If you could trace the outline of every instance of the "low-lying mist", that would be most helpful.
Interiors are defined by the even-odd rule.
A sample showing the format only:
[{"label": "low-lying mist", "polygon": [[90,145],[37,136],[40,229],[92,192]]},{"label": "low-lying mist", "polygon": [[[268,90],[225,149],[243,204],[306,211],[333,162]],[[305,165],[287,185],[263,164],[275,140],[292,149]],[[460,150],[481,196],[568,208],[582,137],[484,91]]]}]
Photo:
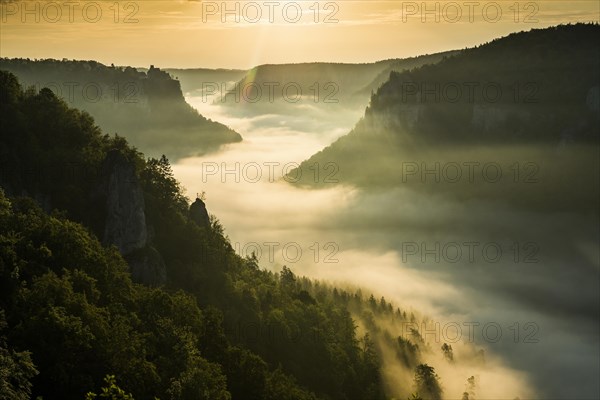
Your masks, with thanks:
[{"label": "low-lying mist", "polygon": [[[191,198],[205,191],[207,208],[221,220],[237,252],[244,256],[256,253],[261,267],[277,271],[285,264],[295,272],[353,290],[360,287],[364,295],[372,294],[416,315],[414,322],[423,337],[427,363],[435,367],[446,398],[460,398],[466,392],[476,399],[521,398],[598,398],[598,316],[599,238],[597,215],[588,211],[538,211],[483,197],[471,201],[434,190],[418,190],[402,185],[364,189],[336,184],[338,172],[334,164],[315,172],[324,183],[317,189],[306,189],[290,184],[288,174],[304,160],[350,130],[361,115],[358,110],[330,113],[318,105],[292,113],[234,116],[225,108],[195,96],[186,100],[206,116],[230,126],[244,137],[244,142],[227,145],[218,153],[180,160],[173,168]],[[405,399],[412,391],[412,374],[391,355],[384,357],[384,374],[390,395]],[[453,345],[454,361],[449,361],[439,349],[445,342]],[[389,326],[396,336],[409,334],[409,326]],[[355,316],[360,329],[364,329],[361,315]]]}]

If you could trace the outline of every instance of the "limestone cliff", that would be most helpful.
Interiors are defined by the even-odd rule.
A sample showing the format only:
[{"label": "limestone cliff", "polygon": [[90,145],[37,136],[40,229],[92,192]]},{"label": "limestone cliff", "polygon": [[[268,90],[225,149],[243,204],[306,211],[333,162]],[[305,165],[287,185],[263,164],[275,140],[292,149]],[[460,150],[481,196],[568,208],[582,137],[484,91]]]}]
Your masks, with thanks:
[{"label": "limestone cliff", "polygon": [[104,242],[115,245],[124,256],[135,250],[145,247],[147,243],[147,231],[144,211],[145,207],[143,192],[135,174],[135,167],[130,163],[117,151],[108,153],[105,163],[105,170],[107,174],[106,201],[106,219],[104,233]]},{"label": "limestone cliff", "polygon": [[191,220],[195,222],[198,226],[209,229],[210,225],[210,222],[208,213],[206,207],[205,203],[199,198],[197,198],[194,203],[190,207],[190,216]]},{"label": "limestone cliff", "polygon": [[106,198],[106,217],[104,231],[104,243],[115,245],[127,261],[130,267],[133,280],[139,283],[156,286],[164,284],[166,280],[166,267],[159,252],[150,245],[146,220],[144,194],[136,175],[135,166],[124,155],[117,151],[110,151],[104,162],[104,170],[105,174],[104,191]]}]

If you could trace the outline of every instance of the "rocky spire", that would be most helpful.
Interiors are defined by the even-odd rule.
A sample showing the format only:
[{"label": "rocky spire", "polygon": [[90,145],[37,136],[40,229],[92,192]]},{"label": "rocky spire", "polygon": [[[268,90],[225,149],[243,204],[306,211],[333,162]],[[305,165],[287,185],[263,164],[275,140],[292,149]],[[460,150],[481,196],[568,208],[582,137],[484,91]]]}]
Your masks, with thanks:
[{"label": "rocky spire", "polygon": [[206,206],[203,200],[198,195],[196,199],[190,207],[190,217],[198,226],[206,228],[206,229],[210,228],[210,222]]}]

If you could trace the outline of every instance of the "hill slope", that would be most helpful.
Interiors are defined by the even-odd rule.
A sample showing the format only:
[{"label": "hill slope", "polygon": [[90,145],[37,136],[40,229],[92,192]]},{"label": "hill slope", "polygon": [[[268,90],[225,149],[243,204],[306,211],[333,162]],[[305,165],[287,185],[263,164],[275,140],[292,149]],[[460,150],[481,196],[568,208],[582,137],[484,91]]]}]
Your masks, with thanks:
[{"label": "hill slope", "polygon": [[[104,135],[87,113],[71,108],[48,89],[23,92],[14,75],[0,71],[0,89],[5,97],[0,105],[0,153],[2,157],[0,184],[0,347],[3,377],[15,377],[0,386],[0,397],[60,399],[80,399],[91,390],[97,391],[105,375],[116,375],[116,384],[139,399],[154,398],[197,400],[258,399],[274,400],[333,399],[382,399],[386,396],[409,396],[413,374],[431,383],[414,389],[434,399],[442,393],[433,368],[424,363],[425,357],[441,351],[424,343],[418,329],[405,333],[405,324],[422,322],[385,301],[334,288],[295,275],[285,266],[279,275],[260,269],[255,257],[241,258],[234,251],[218,221],[209,218],[204,202],[198,198],[190,207],[165,158],[147,160],[121,137]],[[384,353],[388,364],[408,377],[402,386],[396,384],[397,376],[386,382],[382,373]],[[113,377],[106,384],[116,390]],[[364,326],[359,334],[357,322]]]},{"label": "hill slope", "polygon": [[254,109],[262,111],[287,105],[296,106],[300,104],[308,104],[313,106],[333,108],[363,108],[367,103],[371,90],[376,88],[388,78],[391,71],[400,71],[440,61],[450,53],[440,53],[404,59],[393,59],[361,64],[329,63],[267,64],[254,67],[239,81],[227,93],[223,94],[219,102],[225,106],[236,107],[242,106],[248,110]]},{"label": "hill slope", "polygon": [[37,90],[46,87],[73,106],[89,112],[104,131],[119,134],[127,138],[139,148],[150,155],[158,156],[164,153],[174,158],[203,153],[214,150],[223,144],[240,141],[242,136],[220,123],[205,118],[185,102],[179,82],[171,78],[169,74],[156,68],[151,68],[146,72],[141,72],[133,68],[108,66],[92,61],[87,61],[10,59],[2,58],[0,62],[0,69],[8,71],[16,75],[25,87],[32,86]]},{"label": "hill slope", "polygon": [[437,53],[429,55],[424,55],[402,59],[395,60],[391,63],[382,71],[367,85],[362,89],[355,94],[357,95],[369,97],[373,91],[375,91],[388,80],[392,72],[401,72],[405,70],[409,70],[420,67],[427,64],[434,64],[446,58],[456,54],[459,51],[446,51],[448,52]]},{"label": "hill slope", "polygon": [[221,84],[226,83],[226,88],[233,87],[233,83],[238,81],[243,78],[247,71],[243,70],[227,69],[215,69],[197,68],[187,69],[167,68],[166,71],[181,83],[181,88],[184,93],[202,94],[203,88],[212,89],[212,85],[216,85],[220,88]]},{"label": "hill slope", "polygon": [[[587,25],[579,24],[513,34],[475,48],[465,50],[436,64],[402,72],[393,72],[388,80],[373,96],[364,116],[351,132],[304,162],[298,170],[290,173],[300,184],[313,185],[311,168],[317,163],[322,169],[335,162],[339,171],[335,178],[342,183],[364,186],[396,186],[447,194],[465,199],[477,197],[513,202],[530,207],[567,209],[580,206],[589,209],[598,197],[597,187],[589,187],[588,182],[597,176],[600,123],[599,88],[600,51],[594,39],[600,32],[598,24]],[[492,184],[474,184],[469,181],[469,167],[466,163],[477,163],[479,176],[483,165],[493,163],[504,172],[503,179]],[[516,179],[521,183],[528,176],[536,179],[536,185],[506,186]],[[433,174],[427,181],[427,169],[433,169]]]}]

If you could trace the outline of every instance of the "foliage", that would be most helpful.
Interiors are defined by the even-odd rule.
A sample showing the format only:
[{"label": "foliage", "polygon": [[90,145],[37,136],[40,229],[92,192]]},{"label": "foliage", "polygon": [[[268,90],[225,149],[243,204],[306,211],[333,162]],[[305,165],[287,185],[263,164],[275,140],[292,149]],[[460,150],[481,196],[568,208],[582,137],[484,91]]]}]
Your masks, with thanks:
[{"label": "foliage", "polygon": [[[0,58],[0,70],[6,70],[16,75],[25,87],[32,87],[32,91],[39,91],[68,102],[69,106],[84,110],[95,119],[104,132],[117,133],[126,137],[145,151],[157,156],[168,149],[169,154],[180,156],[194,154],[189,150],[199,151],[207,151],[225,143],[241,141],[240,135],[222,124],[203,117],[185,101],[179,82],[165,72],[153,67],[146,71],[140,71],[131,67],[121,67],[107,66],[94,61],[57,60],[49,59],[37,60]],[[49,107],[48,116],[54,111]]]},{"label": "foliage", "polygon": [[[0,336],[0,398],[7,399],[22,400],[26,400],[30,398],[32,385],[31,380],[38,372],[31,359],[31,355],[29,351],[17,352],[8,347],[5,336]],[[4,311],[0,309],[0,333],[3,335],[6,325]]]},{"label": "foliage", "polygon": [[[103,135],[87,114],[71,109],[49,91],[22,91],[13,75],[0,71],[0,82],[8,100],[0,105],[1,125],[0,148],[12,165],[0,178],[4,191],[0,195],[0,308],[6,310],[8,358],[21,360],[8,366],[21,380],[11,389],[50,399],[79,399],[104,384],[101,396],[132,396],[136,398],[207,399],[346,399],[383,398],[379,359],[381,351],[369,337],[357,338],[354,322],[343,298],[334,296],[331,288],[318,293],[286,267],[280,275],[260,269],[256,258],[240,258],[234,251],[219,222],[213,217],[210,228],[197,226],[190,218],[187,200],[172,173],[167,157],[146,160],[122,138]],[[97,238],[102,237],[106,212],[99,190],[107,178],[102,168],[110,152],[118,151],[134,169],[143,193],[150,245],[155,248],[166,265],[167,281],[163,287],[151,288],[132,282],[129,265],[114,247],[105,247]],[[99,173],[84,175],[59,172],[50,180],[45,174],[67,160],[78,160],[81,166]],[[29,165],[39,165],[39,176],[27,175]]]},{"label": "foliage", "polygon": [[102,387],[100,395],[90,392],[85,395],[85,400],[93,400],[97,398],[103,399],[116,400],[134,400],[132,396],[128,394],[126,394],[124,390],[117,386],[115,376],[107,375],[104,379],[106,386]]},{"label": "foliage", "polygon": [[417,393],[425,399],[423,400],[440,400],[441,398],[442,390],[438,380],[439,378],[435,372],[434,368],[426,364],[420,364],[416,367],[414,380]]},{"label": "foliage", "polygon": [[[594,38],[600,35],[600,25],[595,23],[559,26],[516,33],[470,49],[463,50],[434,64],[392,73],[387,81],[373,95],[364,116],[349,133],[300,164],[299,171],[291,170],[289,176],[300,176],[297,185],[316,186],[337,182],[371,189],[401,187],[426,196],[440,196],[462,202],[478,199],[502,203],[534,211],[571,211],[596,212],[600,190],[588,182],[600,179],[598,156],[600,145],[600,78],[597,72],[600,68],[600,51]],[[483,179],[468,179],[468,164],[482,166],[493,160],[507,172],[494,184],[477,184]],[[535,167],[537,178],[525,182],[522,174],[511,176],[511,170],[523,160]],[[317,181],[312,178],[314,168],[335,165],[335,179]],[[514,182],[535,184],[515,186]],[[446,173],[456,166],[457,173]],[[478,168],[473,177],[482,172]]]}]

